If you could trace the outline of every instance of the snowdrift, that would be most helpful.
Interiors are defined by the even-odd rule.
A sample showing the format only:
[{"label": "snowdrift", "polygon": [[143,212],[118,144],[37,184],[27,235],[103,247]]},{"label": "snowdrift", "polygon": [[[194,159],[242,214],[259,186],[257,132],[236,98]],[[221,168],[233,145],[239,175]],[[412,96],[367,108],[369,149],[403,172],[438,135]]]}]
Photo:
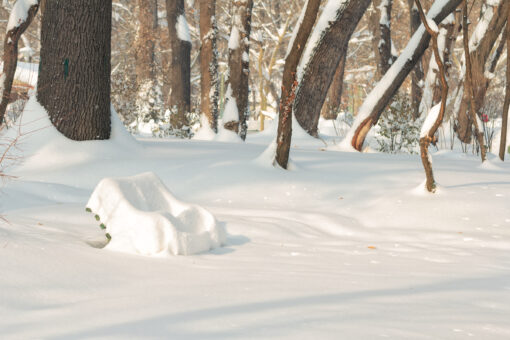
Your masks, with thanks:
[{"label": "snowdrift", "polygon": [[177,255],[189,255],[207,251],[221,246],[225,243],[226,237],[224,230],[216,221],[213,215],[201,207],[194,205],[189,205],[179,201],[174,197],[159,178],[152,171],[134,176],[119,178],[105,178],[96,187],[87,204],[87,208],[97,215],[112,239],[105,248],[112,250],[149,256],[170,254]]}]

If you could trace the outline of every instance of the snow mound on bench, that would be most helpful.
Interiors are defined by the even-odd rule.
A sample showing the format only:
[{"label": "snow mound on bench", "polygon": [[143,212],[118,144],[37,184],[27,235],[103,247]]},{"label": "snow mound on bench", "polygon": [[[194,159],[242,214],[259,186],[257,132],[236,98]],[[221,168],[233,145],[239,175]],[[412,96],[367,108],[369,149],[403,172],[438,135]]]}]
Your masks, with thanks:
[{"label": "snow mound on bench", "polygon": [[222,246],[225,242],[226,237],[223,229],[216,221],[213,215],[200,206],[183,203],[176,199],[157,176],[152,171],[130,177],[114,178],[105,178],[98,184],[88,202],[86,206],[99,216],[100,220],[106,227],[106,232],[110,234],[111,239],[106,248],[112,250],[149,256],[170,254],[177,255],[189,255],[207,251]]}]

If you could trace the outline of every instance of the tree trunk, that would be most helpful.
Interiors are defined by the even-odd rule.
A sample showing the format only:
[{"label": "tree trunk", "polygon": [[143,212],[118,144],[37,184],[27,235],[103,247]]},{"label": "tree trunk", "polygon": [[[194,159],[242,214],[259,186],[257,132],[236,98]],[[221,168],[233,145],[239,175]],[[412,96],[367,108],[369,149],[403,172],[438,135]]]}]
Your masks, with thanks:
[{"label": "tree trunk", "polygon": [[[423,59],[420,57],[414,67],[411,78],[411,106],[412,110],[413,118],[416,119],[420,116],[420,111],[419,109],[423,94],[423,90],[420,85],[424,78]],[[410,13],[410,32],[412,37],[421,25],[420,14],[417,7],[414,2],[414,0],[408,0],[409,7]]]},{"label": "tree trunk", "polygon": [[507,11],[506,41],[507,51],[507,58],[506,81],[506,90],[502,116],[502,125],[500,141],[500,145],[499,156],[502,161],[504,161],[506,151],[506,145],[508,122],[508,112],[510,108],[510,23],[510,7]]},{"label": "tree trunk", "polygon": [[[370,0],[348,0],[338,8],[334,21],[326,28],[322,31],[321,36],[313,50],[308,63],[304,67],[304,72],[297,91],[294,108],[295,112],[295,116],[300,125],[311,135],[317,136],[317,128],[320,115],[320,111],[324,103],[329,88],[342,57],[346,54],[349,40],[354,30],[370,3]],[[321,14],[329,17],[329,12]]]},{"label": "tree trunk", "polygon": [[40,64],[37,99],[47,111],[51,122],[62,134],[71,139],[79,141],[86,140],[109,139],[111,127],[110,90],[111,24],[112,2],[107,0],[46,0],[42,18]]},{"label": "tree trunk", "polygon": [[302,55],[303,51],[316,19],[320,4],[320,0],[307,0],[307,6],[303,10],[299,26],[294,29],[298,30],[294,40],[290,42],[291,48],[286,58],[283,75],[281,91],[281,96],[279,110],[278,132],[277,139],[277,146],[275,160],[282,168],[287,169],[289,157],[292,131],[292,113],[294,97],[297,84],[296,79],[296,70]]},{"label": "tree trunk", "polygon": [[[386,74],[367,97],[359,110],[355,121],[346,137],[346,143],[349,142],[352,147],[359,151],[362,149],[366,136],[372,127],[377,123],[380,116],[409,73],[411,72],[420,60],[429,45],[431,35],[421,26],[411,39],[405,49]],[[463,0],[448,0],[444,2],[441,0],[436,0],[428,13],[428,17],[439,23],[447,16],[455,10]]]},{"label": "tree trunk", "polygon": [[170,122],[173,128],[177,129],[181,129],[188,124],[186,114],[190,112],[191,108],[191,86],[190,82],[191,66],[190,54],[192,46],[185,14],[184,0],[166,0],[167,19],[169,32],[171,50],[170,75],[170,84],[169,105],[174,111],[171,117]]},{"label": "tree trunk", "polygon": [[328,99],[324,103],[322,108],[321,115],[326,119],[336,119],[341,105],[342,93],[343,93],[344,77],[346,61],[346,57],[347,53],[342,55],[342,56],[334,75],[333,80],[328,91]]},{"label": "tree trunk", "polygon": [[474,87],[472,72],[472,68],[471,59],[469,48],[468,27],[468,11],[467,0],[464,0],[463,9],[462,16],[463,14],[463,20],[462,24],[463,28],[463,44],[465,55],[465,59],[466,77],[464,82],[466,91],[465,92],[469,98],[469,113],[472,123],[474,127],[474,132],[479,144],[482,162],[486,161],[486,149],[484,143],[483,133],[481,132],[477,117],[476,106],[473,87]]},{"label": "tree trunk", "polygon": [[436,190],[436,183],[433,174],[431,159],[427,149],[431,143],[435,144],[437,141],[435,135],[439,127],[442,123],[445,114],[448,91],[448,85],[446,79],[446,71],[439,50],[438,40],[439,32],[434,31],[429,25],[426,18],[421,5],[420,0],[416,0],[416,4],[422,21],[427,31],[431,36],[434,55],[440,73],[441,85],[441,93],[442,91],[441,99],[440,110],[433,124],[425,134],[422,132],[420,137],[420,151],[422,163],[426,174],[426,189],[433,194]]},{"label": "tree trunk", "polygon": [[[36,4],[31,6],[28,10],[26,19],[22,22],[18,23],[7,31],[4,42],[3,67],[2,77],[0,75],[0,93],[1,97],[0,106],[0,127],[3,123],[5,114],[10,101],[13,82],[17,65],[18,51],[18,42],[21,36],[32,22],[39,8],[39,2]],[[17,14],[15,12],[16,4],[11,15]]]},{"label": "tree trunk", "polygon": [[229,56],[228,60],[229,68],[229,84],[230,92],[229,100],[234,101],[237,111],[237,120],[224,121],[225,128],[234,131],[239,132],[240,137],[245,141],[247,130],[247,125],[246,121],[249,116],[249,108],[248,104],[249,98],[249,60],[250,46],[249,41],[251,29],[251,20],[253,4],[253,0],[237,0],[233,2],[232,27],[229,43]]},{"label": "tree trunk", "polygon": [[219,95],[218,70],[218,63],[217,40],[218,30],[215,17],[216,5],[216,0],[200,0],[199,4],[200,8],[200,35],[201,43],[200,58],[201,80],[201,113],[207,118],[210,128],[217,132],[218,114],[218,99]]},{"label": "tree trunk", "polygon": [[[491,6],[487,8],[478,25],[486,28],[485,34],[478,38],[476,45],[470,42],[469,51],[472,68],[471,66],[472,77],[474,102],[475,106],[473,109],[477,116],[484,104],[484,99],[490,80],[486,76],[486,65],[492,50],[505,25],[506,19],[506,15],[498,15],[498,13],[506,13],[510,5],[510,1],[506,0],[501,0],[497,7]],[[463,90],[463,99],[459,109],[456,113],[457,115],[457,121],[456,128],[459,139],[465,143],[470,143],[472,135],[472,119],[469,114],[470,101],[468,91]],[[465,83],[461,86],[465,87]]]},{"label": "tree trunk", "polygon": [[137,88],[137,93],[136,104],[138,111],[138,119],[142,121],[147,122],[152,119],[156,122],[163,116],[164,110],[161,85],[157,77],[158,72],[156,56],[157,36],[158,19],[157,18],[157,0],[137,0],[138,9],[139,11],[138,16],[140,21],[135,41],[136,74]]},{"label": "tree trunk", "polygon": [[373,0],[374,11],[370,18],[370,24],[373,35],[372,43],[375,54],[377,67],[376,78],[378,80],[386,73],[395,59],[391,52],[392,47],[391,34],[391,13],[393,0]]}]

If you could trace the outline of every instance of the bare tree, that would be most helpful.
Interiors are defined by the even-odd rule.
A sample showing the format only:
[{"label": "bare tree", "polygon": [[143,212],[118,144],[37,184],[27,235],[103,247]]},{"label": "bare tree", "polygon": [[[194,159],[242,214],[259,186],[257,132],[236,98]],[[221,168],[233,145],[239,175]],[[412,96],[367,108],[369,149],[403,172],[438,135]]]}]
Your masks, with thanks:
[{"label": "bare tree", "polygon": [[[423,60],[420,57],[415,64],[411,77],[411,104],[413,116],[415,119],[420,116],[419,109],[420,103],[422,99],[423,94],[423,90],[420,85],[424,78]],[[409,9],[410,13],[410,29],[411,37],[417,31],[421,24],[420,14],[414,0],[408,0]]]},{"label": "bare tree", "polygon": [[499,156],[502,161],[504,161],[506,151],[506,147],[508,123],[508,113],[510,106],[510,23],[510,8],[508,8],[507,13],[506,40],[507,52],[506,77],[506,86],[505,99],[503,108],[502,119],[502,127],[501,132],[500,143]]},{"label": "bare tree", "polygon": [[226,129],[238,132],[241,138],[245,141],[247,130],[247,125],[246,121],[249,116],[249,107],[248,103],[249,89],[249,72],[250,74],[249,61],[250,46],[249,42],[251,29],[251,19],[253,4],[253,0],[234,0],[232,6],[232,27],[228,46],[229,52],[229,75],[227,95],[227,99],[230,103],[226,103],[229,110],[225,110],[224,119],[224,125]]},{"label": "bare tree", "polygon": [[377,71],[376,78],[379,79],[388,71],[395,58],[392,53],[391,28],[391,13],[393,0],[373,0],[372,2],[374,9],[370,19],[370,24],[373,35],[372,44],[376,57]]},{"label": "bare tree", "polygon": [[176,110],[172,115],[170,121],[173,128],[181,129],[188,124],[186,114],[190,112],[191,108],[191,85],[190,81],[191,65],[190,55],[192,47],[188,24],[186,18],[184,0],[166,0],[167,18],[171,51],[172,55],[170,65],[170,85],[169,104],[171,108]]},{"label": "bare tree", "polygon": [[310,41],[306,49],[310,49],[310,57],[301,61],[304,70],[301,80],[298,76],[299,86],[297,90],[294,108],[296,120],[310,135],[317,136],[317,127],[320,116],[320,112],[323,105],[329,88],[342,57],[346,53],[349,40],[356,26],[370,4],[370,0],[348,0],[341,3],[329,1],[321,16],[331,19],[325,27],[317,26],[315,34],[319,37],[317,41]]},{"label": "bare tree", "polygon": [[106,139],[110,138],[111,122],[110,97],[110,77],[112,2],[107,0],[75,0],[71,1],[45,0],[41,34],[40,69],[37,88],[37,99],[47,111],[54,126],[65,136],[74,140],[87,140]]},{"label": "bare tree", "polygon": [[218,98],[219,94],[218,71],[218,61],[217,40],[218,30],[215,17],[216,9],[216,0],[199,0],[200,12],[200,36],[201,42],[200,57],[201,79],[201,112],[207,119],[209,126],[215,131],[217,131],[218,117]]},{"label": "bare tree", "polygon": [[296,71],[305,46],[316,19],[320,4],[320,0],[308,0],[306,8],[303,8],[299,26],[295,28],[297,32],[293,41],[291,41],[290,49],[286,58],[281,89],[281,96],[280,103],[276,154],[275,159],[279,166],[287,170],[289,157],[292,131],[292,111],[297,83],[296,76]]},{"label": "bare tree", "polygon": [[[438,114],[434,116],[433,112],[429,112],[430,117],[425,121],[420,138],[420,152],[422,161],[426,175],[426,189],[430,192],[434,193],[436,189],[436,185],[433,173],[432,164],[428,152],[428,148],[432,142],[434,145],[437,141],[435,135],[443,120],[446,108],[448,91],[448,85],[446,79],[446,72],[439,49],[438,40],[439,32],[436,27],[432,28],[423,11],[420,0],[415,0],[422,21],[425,28],[430,35],[432,40],[432,45],[435,59],[439,69],[441,81],[441,102]],[[434,122],[431,126],[427,126],[428,120],[435,118]]]},{"label": "bare tree", "polygon": [[[22,35],[29,26],[37,13],[39,6],[39,1],[37,0],[27,9],[22,7],[25,5],[24,1],[19,1],[15,4],[10,16],[7,29],[7,33],[4,40],[3,69],[2,75],[0,78],[0,94],[2,95],[0,103],[0,127],[3,123],[5,113],[11,97],[11,92],[18,59],[18,42]],[[17,17],[21,13],[25,13],[27,17]]]}]

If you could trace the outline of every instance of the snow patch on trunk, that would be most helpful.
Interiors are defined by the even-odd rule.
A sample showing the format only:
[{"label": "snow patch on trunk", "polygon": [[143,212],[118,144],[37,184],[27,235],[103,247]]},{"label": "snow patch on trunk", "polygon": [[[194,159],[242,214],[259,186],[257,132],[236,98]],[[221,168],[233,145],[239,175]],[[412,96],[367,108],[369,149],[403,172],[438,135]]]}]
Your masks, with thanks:
[{"label": "snow patch on trunk", "polygon": [[10,14],[7,26],[6,32],[10,31],[10,30],[18,27],[25,22],[28,16],[28,12],[31,6],[38,4],[38,0],[18,0],[14,5]]},{"label": "snow patch on trunk", "polygon": [[191,38],[188,24],[184,15],[181,14],[177,19],[176,27],[177,33],[178,38],[183,41],[186,41],[191,43]]},{"label": "snow patch on trunk", "polygon": [[148,256],[173,254],[174,255],[189,255],[207,251],[222,246],[226,241],[226,236],[223,229],[216,221],[213,215],[202,207],[181,202],[174,197],[159,178],[152,171],[134,176],[119,178],[105,178],[98,184],[86,206],[94,213],[98,215],[111,239],[105,249]]}]

